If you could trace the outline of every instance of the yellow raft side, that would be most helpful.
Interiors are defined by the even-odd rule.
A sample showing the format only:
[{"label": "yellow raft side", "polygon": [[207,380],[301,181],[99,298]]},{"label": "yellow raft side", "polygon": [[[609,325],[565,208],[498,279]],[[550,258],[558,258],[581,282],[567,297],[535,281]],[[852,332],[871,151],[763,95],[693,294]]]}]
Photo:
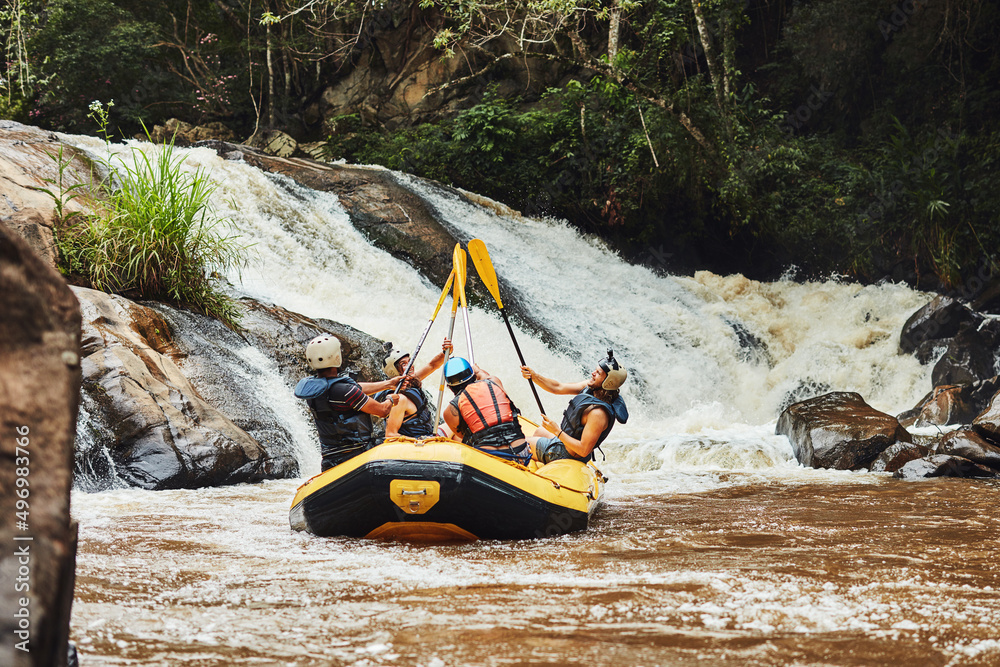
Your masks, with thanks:
[{"label": "yellow raft side", "polygon": [[599,499],[603,491],[604,476],[592,463],[585,465],[573,460],[561,460],[540,466],[533,460],[528,467],[487,454],[470,446],[448,439],[437,437],[422,440],[400,437],[387,439],[384,443],[314,477],[300,486],[292,502],[293,507],[309,495],[329,483],[372,461],[384,460],[435,461],[459,463],[473,467],[495,478],[554,504],[587,513],[593,502]]}]

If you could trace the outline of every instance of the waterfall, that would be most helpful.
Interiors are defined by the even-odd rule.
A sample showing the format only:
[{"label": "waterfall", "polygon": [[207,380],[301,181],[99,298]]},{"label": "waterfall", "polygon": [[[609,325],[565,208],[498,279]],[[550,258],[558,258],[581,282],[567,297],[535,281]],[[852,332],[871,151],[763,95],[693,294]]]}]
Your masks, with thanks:
[{"label": "waterfall", "polygon": [[[551,346],[521,327],[514,327],[527,362],[543,375],[565,380],[583,379],[610,346],[631,375],[622,392],[633,416],[627,425],[618,425],[606,447],[609,466],[618,470],[763,469],[790,465],[791,455],[786,439],[773,437],[773,424],[782,409],[794,401],[831,390],[859,392],[875,408],[894,414],[912,406],[930,387],[930,367],[897,352],[899,331],[907,317],[929,299],[925,294],[892,283],[864,286],[836,279],[802,283],[787,279],[766,283],[702,272],[690,277],[662,275],[646,267],[630,265],[602,243],[557,220],[527,218],[417,178],[398,174],[397,179],[426,201],[458,239],[481,238],[487,243],[507,301],[512,301],[548,330]],[[330,318],[406,347],[414,346],[441,291],[408,265],[370,244],[354,227],[335,194],[313,191],[283,176],[265,173],[237,160],[225,160],[208,148],[184,149],[187,169],[204,168],[219,185],[212,200],[219,215],[233,220],[237,233],[254,246],[251,266],[227,277],[242,293],[314,317]],[[476,361],[499,378],[528,417],[537,419],[537,410],[505,328],[494,307],[471,308],[470,317]],[[447,331],[449,311],[442,309],[420,357],[432,355]],[[281,417],[296,439],[312,438],[310,429],[304,412]],[[548,415],[558,421],[568,398],[540,393]],[[468,347],[460,321],[455,328],[456,354],[467,354]],[[105,149],[96,139],[66,137],[91,151]],[[278,394],[288,386],[272,369],[276,380],[262,384]],[[298,451],[315,451],[315,442],[296,442]],[[315,461],[303,464],[305,474],[316,469]],[[478,279],[469,263],[470,281]],[[437,375],[427,385],[436,389]]]}]

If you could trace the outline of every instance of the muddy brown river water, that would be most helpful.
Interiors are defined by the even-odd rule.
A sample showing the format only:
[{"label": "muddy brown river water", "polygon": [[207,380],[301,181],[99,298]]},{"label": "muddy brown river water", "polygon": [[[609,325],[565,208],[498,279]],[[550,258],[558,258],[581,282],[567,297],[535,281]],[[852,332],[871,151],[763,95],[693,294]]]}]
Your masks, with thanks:
[{"label": "muddy brown river water", "polygon": [[587,532],[549,540],[425,546],[313,537],[288,530],[287,505],[297,481],[193,491],[148,492],[133,490],[74,495],[74,512],[82,527],[72,634],[84,665],[637,665],[1000,665],[1000,483],[957,480],[905,482],[864,474],[798,476],[794,481],[764,474],[711,473],[713,489],[695,493],[610,495]]}]

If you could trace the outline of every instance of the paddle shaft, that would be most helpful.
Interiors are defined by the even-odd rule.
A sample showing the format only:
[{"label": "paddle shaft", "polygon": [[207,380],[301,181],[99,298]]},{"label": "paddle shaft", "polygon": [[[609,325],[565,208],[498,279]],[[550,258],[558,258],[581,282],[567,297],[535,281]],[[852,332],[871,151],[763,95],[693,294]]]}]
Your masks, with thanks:
[{"label": "paddle shaft", "polygon": [[[436,408],[434,424],[436,430],[440,420],[441,413],[446,381],[444,373],[444,366],[442,366],[442,372],[438,398]],[[451,339],[454,329],[457,312],[457,308],[453,306],[451,317],[448,337]],[[444,365],[446,365],[450,355],[450,351],[445,351]],[[457,305],[457,299],[453,302]]]},{"label": "paddle shaft", "polygon": [[[423,332],[416,347],[410,356],[410,360],[393,393],[399,393],[403,378],[409,374],[414,366],[417,355],[422,347],[430,330],[451,287],[456,274],[454,269],[449,277],[438,301],[436,307]],[[451,334],[449,332],[449,339]]]},{"label": "paddle shaft", "polygon": [[[526,366],[525,360],[517,342],[515,335],[504,308],[500,308],[500,310],[516,351],[517,355],[522,366]],[[528,381],[540,412],[540,413],[544,415],[545,411],[540,400],[535,384],[529,377]]]},{"label": "paddle shaft", "polygon": [[[512,327],[507,316],[499,291],[499,286],[495,270],[484,242],[478,239],[473,239],[468,244],[469,252],[475,267],[487,289],[494,298],[503,317],[520,362],[522,366],[527,366],[518,344]],[[529,378],[529,384],[541,414],[546,414],[542,405],[534,382]]]}]

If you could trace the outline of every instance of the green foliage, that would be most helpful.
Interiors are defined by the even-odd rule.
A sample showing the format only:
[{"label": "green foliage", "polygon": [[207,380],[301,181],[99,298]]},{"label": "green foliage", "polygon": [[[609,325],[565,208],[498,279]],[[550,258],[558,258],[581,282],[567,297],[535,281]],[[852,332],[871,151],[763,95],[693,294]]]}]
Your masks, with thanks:
[{"label": "green foliage", "polygon": [[143,80],[157,29],[153,24],[136,20],[109,0],[55,0],[46,7],[47,20],[29,42],[29,51],[46,56],[37,66],[39,77],[37,105],[52,127],[63,130],[88,124],[83,108],[97,95],[104,95],[118,100],[117,113],[124,118],[135,119],[141,116],[141,105],[131,93]]},{"label": "green foliage", "polygon": [[57,174],[55,179],[45,178],[42,180],[51,187],[40,187],[36,189],[50,196],[54,202],[56,218],[62,225],[66,225],[72,218],[78,215],[79,211],[67,212],[66,206],[76,199],[86,196],[87,183],[68,183],[67,172],[73,161],[73,156],[64,157],[64,146],[60,143],[58,151],[50,156],[56,164]]},{"label": "green foliage", "polygon": [[214,215],[208,200],[216,187],[200,168],[192,172],[183,169],[184,158],[176,154],[171,144],[156,147],[152,156],[135,147],[130,150],[131,161],[110,154],[105,163],[111,174],[101,186],[108,201],[98,214],[71,228],[62,228],[57,239],[64,272],[84,276],[95,288],[105,291],[130,294],[143,298],[169,300],[216,317],[232,328],[237,328],[240,316],[236,303],[220,289],[212,271],[245,266],[248,248],[234,236],[223,233],[224,222]]}]

